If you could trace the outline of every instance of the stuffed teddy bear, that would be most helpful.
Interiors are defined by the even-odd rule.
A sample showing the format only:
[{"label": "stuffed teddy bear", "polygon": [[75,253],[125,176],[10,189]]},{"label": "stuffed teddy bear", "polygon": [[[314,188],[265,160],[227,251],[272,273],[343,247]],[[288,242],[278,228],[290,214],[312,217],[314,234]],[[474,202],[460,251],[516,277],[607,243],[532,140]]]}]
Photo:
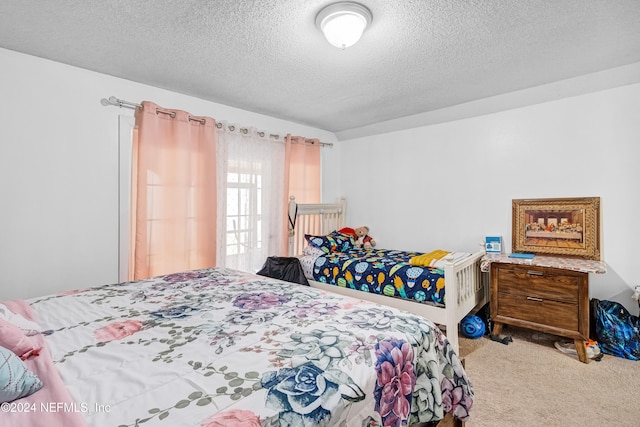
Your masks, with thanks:
[{"label": "stuffed teddy bear", "polygon": [[357,247],[362,247],[365,249],[369,249],[375,247],[376,243],[374,239],[369,235],[369,228],[366,226],[362,226],[355,229],[356,237],[357,235],[356,244]]},{"label": "stuffed teddy bear", "polygon": [[354,229],[348,227],[338,230],[339,233],[349,235],[354,239],[356,247],[362,247],[368,249],[375,247],[376,243],[372,237],[368,235],[370,229],[366,226],[362,226]]}]

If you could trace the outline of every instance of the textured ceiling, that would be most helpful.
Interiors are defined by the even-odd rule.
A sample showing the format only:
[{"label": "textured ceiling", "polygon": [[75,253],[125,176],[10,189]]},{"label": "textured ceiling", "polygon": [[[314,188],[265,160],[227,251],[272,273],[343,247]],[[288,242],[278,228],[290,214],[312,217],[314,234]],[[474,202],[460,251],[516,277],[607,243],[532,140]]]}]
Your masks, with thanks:
[{"label": "textured ceiling", "polygon": [[640,62],[640,0],[361,0],[373,13],[373,22],[358,44],[343,51],[330,46],[314,26],[315,14],[332,0],[55,0],[1,0],[0,5],[0,47],[48,59],[339,133],[348,130],[595,72]]}]

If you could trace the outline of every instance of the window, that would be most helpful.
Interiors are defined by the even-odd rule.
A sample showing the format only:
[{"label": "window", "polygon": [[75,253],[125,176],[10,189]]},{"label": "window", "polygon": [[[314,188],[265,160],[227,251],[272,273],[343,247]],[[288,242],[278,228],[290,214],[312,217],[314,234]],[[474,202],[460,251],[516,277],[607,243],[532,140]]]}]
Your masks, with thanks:
[{"label": "window", "polygon": [[227,258],[231,264],[236,264],[237,260],[230,259],[254,250],[259,250],[263,249],[262,220],[262,176],[255,173],[245,173],[238,167],[227,173],[227,177],[226,248]]},{"label": "window", "polygon": [[219,132],[217,168],[218,174],[218,208],[220,213],[218,219],[218,265],[248,272],[256,272],[261,268],[268,256],[281,255],[286,247],[286,241],[282,241],[285,231],[286,211],[284,189],[284,143],[257,136],[255,132],[241,133],[236,130],[232,131],[226,127]]},{"label": "window", "polygon": [[[261,268],[268,256],[283,254],[283,238],[286,231],[286,209],[284,184],[284,144],[258,135],[254,132],[241,133],[237,127],[232,131],[225,126],[218,134],[217,162],[215,168],[218,184],[217,219],[217,265],[254,273]],[[131,138],[134,125],[133,117],[121,116],[120,121],[120,204],[120,281],[126,281],[128,277],[129,243],[131,152]],[[286,240],[284,247],[286,253]]]}]

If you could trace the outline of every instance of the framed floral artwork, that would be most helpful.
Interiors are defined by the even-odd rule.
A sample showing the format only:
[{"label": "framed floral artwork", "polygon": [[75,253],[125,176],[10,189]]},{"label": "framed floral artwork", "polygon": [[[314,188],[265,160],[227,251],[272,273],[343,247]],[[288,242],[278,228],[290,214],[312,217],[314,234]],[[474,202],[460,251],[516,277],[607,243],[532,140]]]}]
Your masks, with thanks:
[{"label": "framed floral artwork", "polygon": [[594,260],[600,260],[600,197],[585,197],[581,198],[523,199],[512,199],[512,252],[575,257]]}]

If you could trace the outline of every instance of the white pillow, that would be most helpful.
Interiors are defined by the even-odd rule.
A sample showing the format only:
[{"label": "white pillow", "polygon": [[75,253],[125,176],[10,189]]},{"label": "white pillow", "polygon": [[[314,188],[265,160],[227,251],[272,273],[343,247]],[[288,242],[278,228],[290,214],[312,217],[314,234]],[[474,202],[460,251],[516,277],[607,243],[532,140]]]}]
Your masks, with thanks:
[{"label": "white pillow", "polygon": [[316,258],[319,256],[327,254],[322,250],[316,247],[312,246],[306,246],[303,251],[303,254],[307,256],[311,256]]}]

